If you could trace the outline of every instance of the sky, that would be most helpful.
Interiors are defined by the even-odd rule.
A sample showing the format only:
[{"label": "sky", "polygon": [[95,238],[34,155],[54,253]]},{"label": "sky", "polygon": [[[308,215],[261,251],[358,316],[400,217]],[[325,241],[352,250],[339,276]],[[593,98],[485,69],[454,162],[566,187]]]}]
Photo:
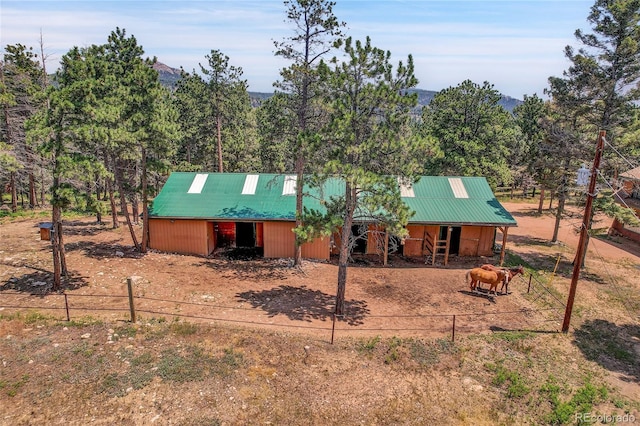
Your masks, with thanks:
[{"label": "sky", "polygon": [[[418,88],[437,91],[457,85],[468,78],[479,85],[487,81],[503,94],[522,100],[524,94],[542,96],[549,76],[559,76],[570,65],[563,53],[565,45],[579,46],[574,36],[576,29],[591,30],[587,18],[594,1],[572,0],[448,0],[335,0],[334,15],[346,23],[345,34],[358,41],[370,37],[373,46],[390,51],[393,65],[413,55]],[[118,27],[133,35],[145,51],[145,57],[155,57],[168,66],[192,71],[207,62],[205,56],[216,49],[229,57],[229,64],[241,68],[251,91],[272,92],[280,70],[289,64],[283,59],[274,55],[274,43],[293,35],[294,25],[286,21],[286,8],[283,1],[217,0],[182,1],[178,0],[18,0],[0,0],[0,47],[19,43],[39,49],[41,32],[49,71],[57,69],[60,58],[74,46],[82,47],[106,43],[110,33]]]}]

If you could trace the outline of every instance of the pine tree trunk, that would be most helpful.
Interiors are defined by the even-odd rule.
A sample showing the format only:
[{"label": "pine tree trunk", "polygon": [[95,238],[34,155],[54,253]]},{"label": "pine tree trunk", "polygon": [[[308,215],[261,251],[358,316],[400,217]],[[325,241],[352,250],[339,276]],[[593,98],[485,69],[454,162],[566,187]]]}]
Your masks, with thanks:
[{"label": "pine tree trunk", "polygon": [[349,251],[349,240],[351,236],[351,220],[349,223],[345,223],[342,229],[341,236],[341,240],[338,267],[338,279],[336,296],[335,311],[335,315],[344,315],[345,310],[344,306],[346,287],[348,265]]},{"label": "pine tree trunk", "polygon": [[[589,223],[585,237],[584,248],[581,259],[580,260],[580,267],[582,270],[585,266],[586,257],[590,240],[590,232],[592,229],[593,221],[593,217],[594,215],[592,210],[591,215],[589,219]],[[578,261],[577,256],[573,260],[572,264],[575,264],[576,261]]]},{"label": "pine tree trunk", "polygon": [[124,191],[123,177],[122,168],[116,163],[117,177],[117,182],[119,194],[120,201],[122,212],[124,216],[131,235],[134,246],[137,251],[140,251],[140,246],[137,239],[130,216],[127,205],[126,201],[126,197]]},{"label": "pine tree trunk", "polygon": [[29,172],[29,206],[32,210],[38,203],[37,204],[36,188],[36,181],[33,172]]},{"label": "pine tree trunk", "polygon": [[[304,175],[303,171],[304,167],[304,159],[301,153],[299,151],[296,161],[296,173],[297,177],[296,186],[296,227],[302,226],[302,219],[301,215],[303,210],[303,197]],[[294,265],[299,267],[302,263],[302,249],[300,241],[296,238],[294,243],[295,245],[294,250]]]},{"label": "pine tree trunk", "polygon": [[117,214],[117,209],[116,204],[113,187],[113,182],[110,178],[107,181],[107,189],[109,197],[111,213],[112,221],[112,229],[116,229],[120,227]]},{"label": "pine tree trunk", "polygon": [[146,254],[149,240],[149,229],[148,206],[148,198],[146,158],[146,150],[142,147],[141,154],[141,166],[142,170],[141,179],[142,203],[142,210],[143,208],[142,217],[143,225],[141,247],[141,252]]},{"label": "pine tree trunk", "polygon": [[335,315],[344,315],[345,312],[344,305],[346,289],[347,272],[350,248],[351,230],[353,222],[353,212],[355,211],[356,195],[356,189],[351,187],[350,183],[346,183],[345,199],[346,210],[343,227],[342,228],[338,267],[338,280],[336,296]]},{"label": "pine tree trunk", "polygon": [[551,240],[552,243],[558,242],[557,241],[560,223],[562,216],[564,208],[565,202],[566,197],[564,191],[562,191],[559,196],[558,201],[558,206],[556,214],[556,218],[554,228],[553,236]]},{"label": "pine tree trunk", "polygon": [[131,199],[132,210],[133,222],[136,225],[140,224],[139,223],[139,206],[138,199],[136,194],[132,194]]},{"label": "pine tree trunk", "polygon": [[16,173],[11,171],[10,175],[10,179],[11,201],[11,206],[12,212],[16,212],[17,210],[17,205],[18,203],[17,194]]},{"label": "pine tree trunk", "polygon": [[95,193],[96,199],[96,220],[97,224],[102,225],[102,214],[101,210],[102,206],[100,200],[101,191],[101,187],[98,183],[96,186],[96,195]]},{"label": "pine tree trunk", "polygon": [[[132,221],[135,225],[139,225],[139,201],[137,192],[137,188],[132,190],[130,197],[132,208],[132,215],[133,219]],[[133,168],[133,172],[131,178],[130,178],[132,183],[137,183],[138,169],[138,163],[136,162]]]},{"label": "pine tree trunk", "polygon": [[43,163],[44,161],[41,157],[40,182],[40,205],[44,207],[45,205],[45,184],[44,169],[44,165]]},{"label": "pine tree trunk", "polygon": [[541,187],[539,200],[538,211],[539,214],[542,214],[544,198],[545,196],[545,191],[544,187]]},{"label": "pine tree trunk", "polygon": [[66,253],[65,249],[63,236],[62,217],[61,210],[60,212],[58,224],[54,224],[55,228],[55,233],[54,237],[56,237],[58,242],[59,256],[60,260],[61,272],[64,277],[68,277],[68,270],[66,262]]},{"label": "pine tree trunk", "polygon": [[52,233],[51,237],[53,261],[54,279],[52,290],[57,292],[61,287],[61,263],[60,256],[59,241],[56,233],[58,230],[57,224],[61,221],[61,214],[60,207],[57,206],[57,203],[53,202],[52,205]]},{"label": "pine tree trunk", "polygon": [[218,169],[220,173],[223,173],[223,157],[222,152],[221,131],[221,118],[219,114],[218,113],[216,125],[217,123],[217,142],[218,164]]}]

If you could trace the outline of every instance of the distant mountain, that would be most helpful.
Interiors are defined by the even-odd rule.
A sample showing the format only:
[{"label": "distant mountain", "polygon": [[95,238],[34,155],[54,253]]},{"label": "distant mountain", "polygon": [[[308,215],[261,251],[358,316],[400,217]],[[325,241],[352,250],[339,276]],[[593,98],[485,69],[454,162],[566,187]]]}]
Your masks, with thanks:
[{"label": "distant mountain", "polygon": [[156,62],[152,67],[159,73],[159,79],[161,84],[173,90],[181,77],[181,70],[167,66],[165,63]]},{"label": "distant mountain", "polygon": [[[429,90],[417,89],[411,89],[410,92],[414,92],[418,94],[418,107],[421,108],[429,104],[434,97],[438,92]],[[505,95],[501,95],[501,99],[498,103],[509,112],[513,112],[513,109],[517,106],[523,103],[523,101]]]},{"label": "distant mountain", "polygon": [[[158,71],[161,84],[173,90],[180,78],[181,74],[180,70],[175,68],[170,67],[162,63],[158,62],[153,67]],[[418,110],[424,106],[428,105],[438,91],[418,89],[410,89],[418,94]],[[523,101],[505,95],[501,95],[502,97],[498,104],[504,107],[507,111],[512,112],[515,107],[523,103]],[[272,96],[274,93],[256,92],[249,92],[252,106],[257,107],[266,99]]]},{"label": "distant mountain", "polygon": [[248,92],[251,100],[251,103],[252,107],[256,107],[260,106],[263,101],[273,96],[273,93],[261,92]]}]

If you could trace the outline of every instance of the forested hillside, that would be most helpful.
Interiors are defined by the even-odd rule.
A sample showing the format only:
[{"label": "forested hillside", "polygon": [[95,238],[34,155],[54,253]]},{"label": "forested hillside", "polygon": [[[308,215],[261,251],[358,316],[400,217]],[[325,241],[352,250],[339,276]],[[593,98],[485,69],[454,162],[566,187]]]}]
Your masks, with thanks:
[{"label": "forested hillside", "polygon": [[[158,62],[153,66],[158,72],[160,81],[162,85],[170,89],[174,89],[180,77],[180,69],[170,67],[162,63]],[[437,92],[432,90],[414,89],[410,89],[409,93],[417,93],[418,97],[418,107],[421,108],[429,104]],[[502,94],[498,104],[510,112],[513,112],[514,108],[521,104],[523,101]],[[272,96],[273,92],[269,93],[263,92],[256,92],[248,91],[251,100],[252,106],[257,107],[261,105],[263,101]]]}]

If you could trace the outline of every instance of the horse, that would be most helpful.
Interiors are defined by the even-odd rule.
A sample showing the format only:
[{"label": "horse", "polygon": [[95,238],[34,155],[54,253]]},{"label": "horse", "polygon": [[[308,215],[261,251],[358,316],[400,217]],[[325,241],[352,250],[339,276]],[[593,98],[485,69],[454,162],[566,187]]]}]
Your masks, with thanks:
[{"label": "horse", "polygon": [[491,271],[480,268],[474,268],[467,272],[466,278],[469,282],[471,290],[475,292],[477,287],[480,282],[488,283],[490,286],[488,292],[489,293],[493,290],[494,294],[497,295],[497,287],[498,283],[503,282],[503,287],[508,275],[506,270],[499,269],[495,271]]},{"label": "horse", "polygon": [[480,268],[485,270],[490,271],[496,272],[501,270],[506,272],[507,274],[501,288],[501,293],[506,292],[508,293],[508,285],[511,280],[518,274],[524,274],[524,269],[522,265],[512,268],[504,268],[492,265],[493,264],[483,264]]}]

